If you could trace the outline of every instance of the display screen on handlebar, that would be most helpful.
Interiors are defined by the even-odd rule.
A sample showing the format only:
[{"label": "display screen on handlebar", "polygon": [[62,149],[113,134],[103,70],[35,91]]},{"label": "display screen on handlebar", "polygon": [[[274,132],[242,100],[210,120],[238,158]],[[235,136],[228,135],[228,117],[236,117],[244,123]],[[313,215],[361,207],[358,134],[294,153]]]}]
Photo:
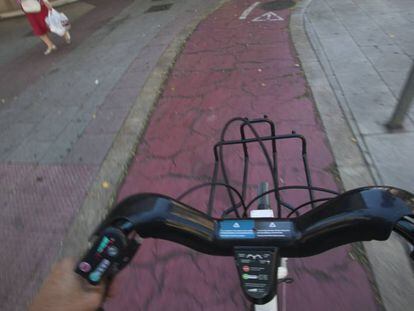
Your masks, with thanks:
[{"label": "display screen on handlebar", "polygon": [[253,219],[245,220],[235,219],[233,220],[223,220],[219,222],[218,236],[223,239],[230,239],[235,238],[244,239],[267,238],[277,238],[281,240],[291,239],[294,235],[294,225],[292,221],[286,220],[271,220],[273,221]]}]

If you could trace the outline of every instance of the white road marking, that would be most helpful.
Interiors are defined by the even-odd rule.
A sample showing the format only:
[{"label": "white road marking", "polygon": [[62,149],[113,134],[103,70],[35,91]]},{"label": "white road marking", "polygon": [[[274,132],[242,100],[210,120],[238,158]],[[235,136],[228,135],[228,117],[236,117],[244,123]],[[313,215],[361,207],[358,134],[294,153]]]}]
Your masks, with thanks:
[{"label": "white road marking", "polygon": [[259,2],[255,2],[244,11],[239,18],[241,20],[243,20],[247,18],[247,17],[255,8],[257,6],[261,3]]},{"label": "white road marking", "polygon": [[267,12],[262,15],[252,20],[252,21],[256,22],[273,21],[283,21],[284,19],[277,14],[273,12]]}]

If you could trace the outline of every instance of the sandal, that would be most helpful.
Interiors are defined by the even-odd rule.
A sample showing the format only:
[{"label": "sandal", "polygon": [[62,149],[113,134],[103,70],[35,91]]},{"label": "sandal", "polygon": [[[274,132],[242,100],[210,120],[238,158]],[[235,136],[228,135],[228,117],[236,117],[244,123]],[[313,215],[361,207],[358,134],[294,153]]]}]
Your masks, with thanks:
[{"label": "sandal", "polygon": [[57,48],[54,44],[52,47],[48,47],[46,51],[45,50],[44,55],[49,55],[52,51],[57,50]]}]

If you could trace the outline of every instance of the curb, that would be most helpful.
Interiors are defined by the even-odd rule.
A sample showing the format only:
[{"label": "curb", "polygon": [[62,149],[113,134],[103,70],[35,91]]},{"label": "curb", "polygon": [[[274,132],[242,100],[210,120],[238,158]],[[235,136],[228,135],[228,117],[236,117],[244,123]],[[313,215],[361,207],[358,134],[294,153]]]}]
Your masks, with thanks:
[{"label": "curb", "polygon": [[[321,50],[318,39],[305,15],[312,0],[301,0],[296,6],[291,16],[290,27],[292,39],[313,95],[315,103],[330,144],[344,189],[349,190],[358,187],[377,184],[380,179],[362,138],[359,134],[358,127],[347,106],[346,100],[340,92],[336,81],[328,60]],[[383,310],[403,310],[407,297],[399,296],[396,291],[407,278],[412,276],[412,270],[404,251],[399,238],[395,235],[391,235],[390,239],[383,242],[375,241],[362,243],[363,249],[369,259],[364,261],[366,267],[372,272],[373,278],[372,282],[377,300]]]},{"label": "curb", "polygon": [[[3,20],[16,17],[23,16],[24,14],[24,13],[21,9],[13,11],[12,12],[0,13],[0,21]],[[80,0],[58,0],[52,2],[54,8],[55,7],[59,7],[68,4],[73,3],[78,1]]]},{"label": "curb", "polygon": [[[76,217],[72,223],[58,253],[58,258],[70,256],[75,257],[79,256],[88,247],[88,240],[86,239],[104,218],[115,201],[118,189],[127,173],[129,165],[135,155],[136,149],[145,130],[148,121],[162,91],[163,87],[176,60],[188,38],[196,28],[201,21],[229,0],[220,0],[218,4],[196,18],[182,30],[178,36],[173,40],[161,56],[152,72],[145,83],[122,127],[118,133],[109,152],[101,166]],[[110,186],[105,190],[102,185],[105,181]]]}]

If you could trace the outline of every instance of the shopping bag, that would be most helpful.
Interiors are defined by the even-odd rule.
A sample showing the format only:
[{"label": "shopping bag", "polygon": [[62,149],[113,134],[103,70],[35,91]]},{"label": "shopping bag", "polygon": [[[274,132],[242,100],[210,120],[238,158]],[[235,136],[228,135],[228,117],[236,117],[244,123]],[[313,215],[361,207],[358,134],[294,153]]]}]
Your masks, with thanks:
[{"label": "shopping bag", "polygon": [[52,32],[62,37],[65,33],[70,27],[69,19],[68,19],[66,15],[57,11],[53,9],[49,11],[48,15],[45,20],[45,21],[49,28],[51,32]]},{"label": "shopping bag", "polygon": [[62,26],[67,30],[68,30],[72,27],[71,26],[70,22],[68,18],[65,14],[60,12],[59,15],[60,13],[61,22]]}]

